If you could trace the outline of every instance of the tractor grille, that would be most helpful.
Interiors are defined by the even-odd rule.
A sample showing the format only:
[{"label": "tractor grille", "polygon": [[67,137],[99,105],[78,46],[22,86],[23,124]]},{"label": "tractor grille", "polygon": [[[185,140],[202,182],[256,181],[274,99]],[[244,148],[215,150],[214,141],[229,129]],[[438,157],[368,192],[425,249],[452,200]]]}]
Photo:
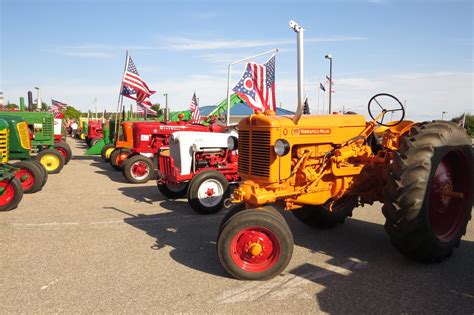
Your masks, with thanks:
[{"label": "tractor grille", "polygon": [[42,130],[43,135],[49,138],[52,138],[53,136],[53,121],[52,116],[43,119],[43,132]]},{"label": "tractor grille", "polygon": [[270,132],[268,131],[250,130],[241,130],[239,133],[239,173],[242,173],[262,177],[270,177],[271,155],[271,145]]},{"label": "tractor grille", "polygon": [[31,144],[29,136],[28,127],[27,123],[25,122],[21,122],[17,124],[17,129],[19,134],[20,142],[21,146],[25,149],[30,150],[31,148]]},{"label": "tractor grille", "polygon": [[8,130],[6,129],[0,131],[0,148],[1,162],[3,163],[7,163],[8,161]]}]

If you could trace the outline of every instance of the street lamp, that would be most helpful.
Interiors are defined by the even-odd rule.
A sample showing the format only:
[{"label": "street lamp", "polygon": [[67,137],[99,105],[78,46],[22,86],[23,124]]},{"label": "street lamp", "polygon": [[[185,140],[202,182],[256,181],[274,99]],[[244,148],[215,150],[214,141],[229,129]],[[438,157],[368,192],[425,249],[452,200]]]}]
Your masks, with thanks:
[{"label": "street lamp", "polygon": [[445,111],[444,112],[443,110],[441,119],[444,120],[444,114],[448,113]]},{"label": "street lamp", "polygon": [[42,101],[41,103],[40,89],[39,87],[35,87],[35,88],[37,91],[37,109],[41,109]]},{"label": "street lamp", "polygon": [[333,58],[331,54],[327,54],[325,57],[325,59],[329,59],[330,63],[330,67],[329,82],[329,113],[330,115],[332,111],[331,107],[332,89],[332,64]]}]

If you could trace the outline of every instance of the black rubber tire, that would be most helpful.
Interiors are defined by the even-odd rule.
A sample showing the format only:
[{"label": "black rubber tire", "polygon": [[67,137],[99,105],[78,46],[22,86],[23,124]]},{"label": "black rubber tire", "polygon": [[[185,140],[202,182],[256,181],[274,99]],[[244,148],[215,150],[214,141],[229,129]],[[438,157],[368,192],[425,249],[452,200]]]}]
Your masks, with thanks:
[{"label": "black rubber tire", "polygon": [[[461,237],[466,233],[466,227],[471,217],[473,186],[473,156],[470,137],[466,134],[465,130],[450,122],[442,121],[425,122],[410,129],[409,134],[401,139],[398,151],[394,153],[394,162],[388,165],[388,178],[384,190],[385,202],[383,208],[383,213],[386,218],[385,228],[393,245],[402,253],[412,259],[425,262],[432,262],[439,261],[451,255],[454,248],[459,246]],[[463,198],[448,197],[446,205],[437,205],[442,199],[435,199],[433,203],[429,197],[437,197],[431,191],[438,188],[439,183],[434,184],[434,180],[439,180],[434,176],[443,159],[454,156],[459,158],[450,161],[451,170],[458,168],[456,177],[452,182],[453,190],[464,194]],[[445,213],[449,206],[453,209],[460,209],[456,216],[455,222],[448,223],[450,237],[442,238],[438,237],[431,221],[430,214],[436,213]],[[443,176],[450,175],[447,169]]]},{"label": "black rubber tire", "polygon": [[[280,217],[273,212],[267,211],[263,211],[260,209],[249,209],[241,211],[230,217],[219,233],[216,245],[219,259],[223,267],[229,274],[238,279],[247,280],[266,280],[274,277],[281,273],[286,268],[290,261],[292,256],[294,243],[292,233],[285,220],[282,222]],[[276,239],[280,247],[280,253],[273,265],[264,270],[251,272],[239,267],[233,259],[232,254],[234,251],[231,246],[234,237],[240,232],[247,228],[262,228],[271,232]]]},{"label": "black rubber tire", "polygon": [[49,174],[55,174],[60,172],[64,166],[65,162],[64,158],[61,153],[54,149],[48,149],[50,148],[42,150],[36,155],[35,159],[40,162],[41,162],[41,158],[46,155],[52,155],[56,156],[59,160],[59,164],[57,168],[56,169],[48,170],[47,166],[43,165],[48,173]]},{"label": "black rubber tire", "polygon": [[30,161],[36,165],[40,170],[43,174],[43,181],[41,185],[41,189],[47,182],[48,178],[48,174],[45,168],[41,163],[34,159],[32,159],[28,161]]},{"label": "black rubber tire", "polygon": [[[226,213],[221,221],[219,228],[219,233],[226,224],[231,217],[247,209],[245,203],[238,203],[240,204],[236,204],[230,208],[228,212]],[[266,206],[261,208],[257,208],[257,210],[262,211],[266,211],[271,213],[275,216],[279,218],[282,222],[286,222],[286,220],[280,211],[279,211],[275,208],[271,206]]]},{"label": "black rubber tire", "polygon": [[15,209],[18,205],[22,199],[23,195],[23,189],[21,183],[16,177],[12,177],[11,179],[7,180],[5,180],[5,182],[9,182],[9,186],[10,184],[14,190],[14,196],[8,203],[4,205],[0,205],[0,211],[9,211]]},{"label": "black rubber tire", "polygon": [[[153,161],[149,158],[139,154],[130,157],[126,159],[123,165],[122,171],[125,178],[131,183],[146,183],[155,176],[156,176],[156,172],[155,167]],[[135,163],[142,162],[146,164],[148,169],[148,175],[145,177],[139,179],[134,175],[132,170]]]},{"label": "black rubber tire", "polygon": [[179,199],[185,197],[188,189],[188,186],[187,184],[182,186],[184,187],[180,190],[171,190],[166,184],[162,184],[158,183],[157,186],[160,193],[170,199]]},{"label": "black rubber tire", "polygon": [[88,137],[86,137],[85,141],[87,146],[88,146],[89,149],[91,146],[91,139]]},{"label": "black rubber tire", "polygon": [[342,224],[348,216],[352,216],[352,211],[358,204],[357,198],[352,196],[344,196],[333,203],[333,211],[330,210],[330,206],[331,200],[325,204],[320,206],[313,206],[307,205],[291,211],[298,220],[311,227],[321,229],[325,229],[334,227],[338,224]]},{"label": "black rubber tire", "polygon": [[22,170],[26,170],[27,171],[32,175],[33,179],[33,183],[31,187],[29,188],[25,188],[23,182],[22,182],[20,177],[20,173],[16,173],[15,176],[20,182],[22,185],[23,191],[28,194],[30,193],[34,193],[40,190],[41,190],[43,181],[44,181],[43,174],[42,170],[35,164],[30,161],[21,161],[14,163],[13,166]]},{"label": "black rubber tire", "polygon": [[62,149],[66,152],[65,163],[66,165],[71,160],[72,156],[72,151],[68,143],[65,142],[61,140],[62,141],[58,141],[60,142],[55,143],[54,147],[56,148],[58,147]]},{"label": "black rubber tire", "polygon": [[123,163],[119,165],[116,162],[116,160],[119,154],[123,153],[121,152],[126,152],[130,155],[132,155],[132,151],[128,149],[124,148],[117,148],[110,154],[110,158],[109,162],[114,169],[119,171],[122,169]]},{"label": "black rubber tire", "polygon": [[[223,174],[217,171],[211,170],[207,171],[204,171],[194,176],[192,180],[190,181],[187,196],[189,204],[193,210],[200,214],[213,214],[219,212],[224,206],[225,199],[230,198],[229,184],[227,180]],[[213,206],[208,206],[201,202],[198,197],[198,193],[201,186],[208,180],[213,180],[218,182],[222,189],[223,194],[221,195],[221,199]]]},{"label": "black rubber tire", "polygon": [[110,157],[110,153],[109,155],[109,158],[106,157],[106,151],[110,148],[111,148],[115,147],[113,143],[109,143],[105,145],[104,146],[101,151],[101,157],[105,162],[109,162]]}]

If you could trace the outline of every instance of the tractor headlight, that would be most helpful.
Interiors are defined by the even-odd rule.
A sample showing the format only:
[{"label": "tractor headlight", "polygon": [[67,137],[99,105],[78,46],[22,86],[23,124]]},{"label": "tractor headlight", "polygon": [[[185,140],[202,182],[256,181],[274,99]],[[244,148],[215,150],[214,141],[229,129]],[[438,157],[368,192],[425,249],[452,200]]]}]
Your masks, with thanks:
[{"label": "tractor headlight", "polygon": [[232,136],[230,136],[229,138],[228,136],[227,143],[228,149],[232,151],[238,149],[238,139],[236,137]]},{"label": "tractor headlight", "polygon": [[289,142],[283,139],[279,139],[275,142],[274,149],[275,153],[279,156],[283,156],[287,154],[289,153],[290,147]]}]

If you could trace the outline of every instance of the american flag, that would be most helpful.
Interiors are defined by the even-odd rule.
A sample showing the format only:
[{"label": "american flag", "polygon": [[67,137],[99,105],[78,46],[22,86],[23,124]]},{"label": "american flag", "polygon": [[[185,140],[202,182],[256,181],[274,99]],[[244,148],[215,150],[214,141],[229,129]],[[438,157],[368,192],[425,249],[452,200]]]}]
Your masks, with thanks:
[{"label": "american flag", "polygon": [[145,108],[146,110],[147,115],[150,115],[157,116],[157,112],[154,110],[148,107],[142,105],[138,103],[135,106],[135,112],[140,113],[145,113]]},{"label": "american flag", "polygon": [[196,95],[194,92],[191,103],[190,102],[189,107],[191,111],[192,123],[200,123],[201,118],[200,116],[200,112],[196,96]]},{"label": "american flag", "polygon": [[[129,87],[125,85],[123,85],[122,91],[122,95],[137,101],[137,103],[151,108],[152,104],[149,97],[142,93],[143,92],[138,92],[132,88]],[[136,96],[133,95],[136,94]]]},{"label": "american flag", "polygon": [[275,91],[275,55],[273,55],[265,64],[247,63],[246,69],[242,77],[233,89],[233,91],[241,97],[256,111],[263,111],[266,109],[276,110]]},{"label": "american flag", "polygon": [[[129,55],[128,59],[125,73],[124,74],[122,83],[123,87],[122,94],[123,95],[130,98],[136,100],[140,104],[147,106],[151,106],[151,103],[148,98],[156,92],[151,90],[150,90],[146,83],[142,80],[134,63],[131,57]],[[137,96],[131,96],[135,94]],[[149,102],[149,105],[146,103]]]},{"label": "american flag", "polygon": [[62,110],[64,110],[67,108],[67,104],[51,99],[51,111],[53,114],[55,118],[64,118],[64,113],[63,115]]}]

